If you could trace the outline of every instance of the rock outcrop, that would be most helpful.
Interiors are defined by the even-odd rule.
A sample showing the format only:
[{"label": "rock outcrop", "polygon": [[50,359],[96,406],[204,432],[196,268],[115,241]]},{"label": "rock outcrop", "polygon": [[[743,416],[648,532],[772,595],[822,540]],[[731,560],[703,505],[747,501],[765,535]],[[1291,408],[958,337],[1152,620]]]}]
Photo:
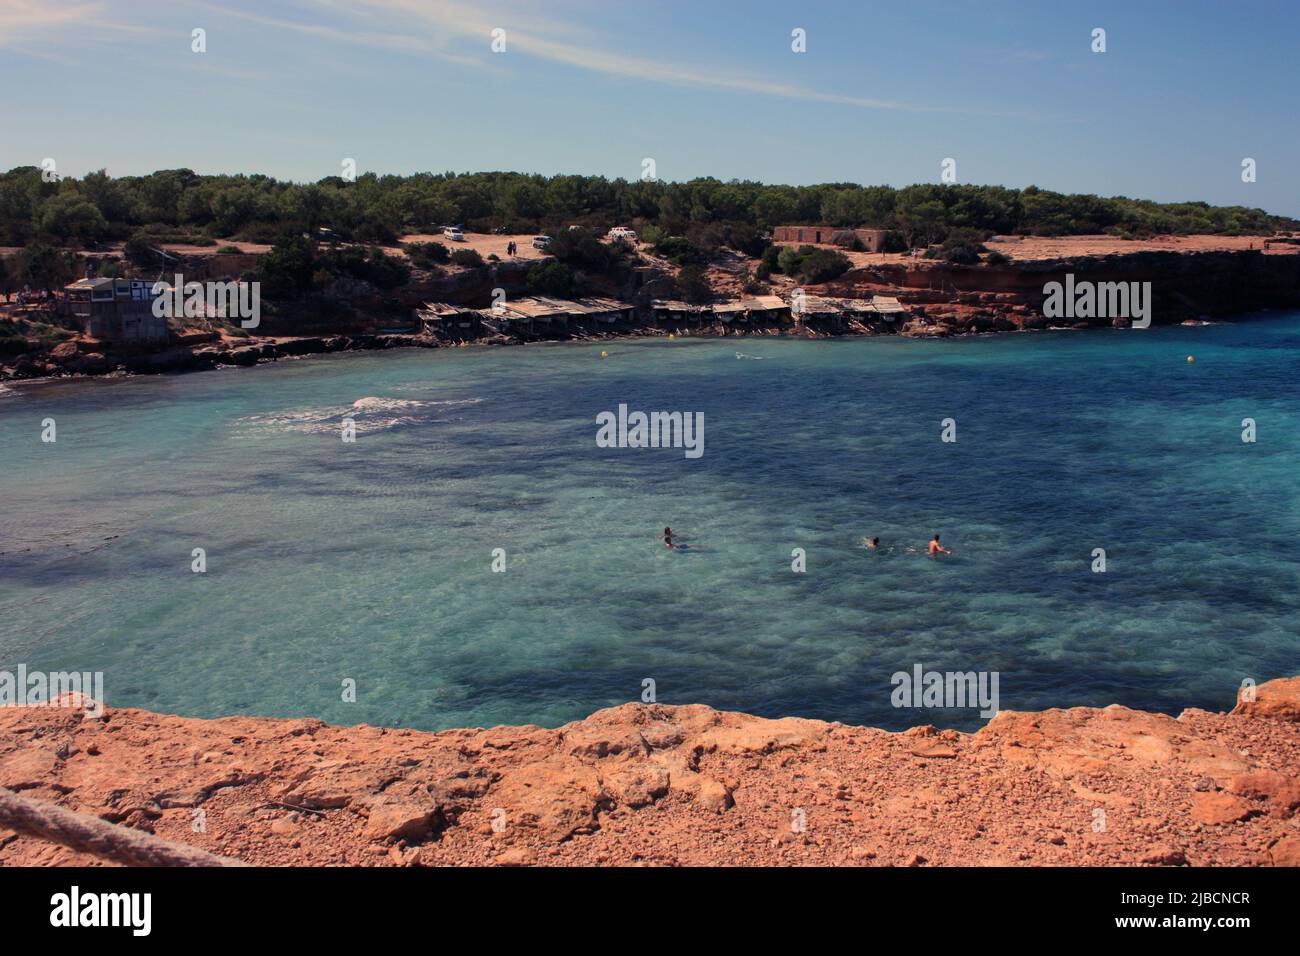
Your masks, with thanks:
[{"label": "rock outcrop", "polygon": [[[192,719],[107,707],[99,719],[68,707],[0,709],[0,786],[226,856],[269,865],[643,864],[986,865],[1297,865],[1300,852],[1300,677],[1266,682],[1229,714],[1189,709],[1177,718],[1118,707],[1001,713],[974,735],[925,726],[898,733],[797,718],[770,720],[703,707],[624,704],[554,730],[530,726],[424,732],[263,718]],[[59,846],[0,830],[0,865],[84,864],[97,862]]]},{"label": "rock outcrop", "polygon": [[[832,280],[809,287],[816,295],[865,300],[877,295],[897,298],[907,313],[902,319],[827,321],[814,317],[797,326],[787,317],[765,321],[660,325],[649,312],[650,294],[645,287],[634,295],[640,307],[635,325],[615,331],[576,328],[539,333],[517,330],[509,335],[482,333],[477,344],[518,344],[545,339],[592,339],[665,335],[704,336],[897,334],[922,337],[1030,331],[1051,328],[1128,327],[1130,318],[1103,315],[1091,318],[1049,318],[1044,314],[1045,282],[1062,280],[1066,274],[1097,283],[1150,283],[1151,324],[1165,325],[1237,316],[1268,309],[1300,309],[1300,256],[1247,248],[1199,250],[1191,240],[1217,237],[1186,237],[1189,249],[1116,251],[1116,240],[1085,253],[966,265],[899,256],[858,266]],[[242,366],[325,352],[413,347],[453,347],[464,343],[441,334],[375,332],[376,325],[410,323],[413,309],[430,300],[486,305],[494,288],[506,288],[511,294],[527,291],[527,264],[501,264],[433,278],[424,273],[383,301],[339,292],[339,311],[322,316],[310,311],[287,309],[266,317],[258,337],[223,338],[211,332],[180,332],[168,343],[147,349],[80,338],[52,345],[33,339],[0,337],[0,382],[54,376],[173,372]],[[743,263],[732,282],[719,283],[718,294],[740,294],[738,275],[749,275]],[[771,291],[789,298],[796,280],[777,276]],[[587,291],[624,297],[626,289],[598,287]],[[1020,254],[1014,243],[1004,246]]]}]

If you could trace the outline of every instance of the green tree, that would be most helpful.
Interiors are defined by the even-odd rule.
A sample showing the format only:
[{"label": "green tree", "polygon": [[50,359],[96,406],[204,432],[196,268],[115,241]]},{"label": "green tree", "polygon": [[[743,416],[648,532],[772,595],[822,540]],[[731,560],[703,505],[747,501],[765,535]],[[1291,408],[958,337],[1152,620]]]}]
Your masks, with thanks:
[{"label": "green tree", "polygon": [[685,301],[692,303],[708,303],[712,298],[712,289],[702,266],[693,264],[682,267],[675,280],[677,294]]},{"label": "green tree", "polygon": [[569,297],[573,291],[573,275],[568,266],[553,259],[548,259],[531,267],[527,274],[527,283],[530,290],[539,294],[561,297]]},{"label": "green tree", "polygon": [[36,243],[25,248],[16,258],[16,274],[18,281],[22,284],[52,292],[73,280],[76,274],[76,256],[44,244]]},{"label": "green tree", "polygon": [[38,226],[39,233],[63,243],[74,241],[93,243],[104,237],[108,230],[108,224],[97,206],[79,193],[69,192],[55,197],[44,204]]},{"label": "green tree", "polygon": [[285,237],[275,243],[259,264],[259,276],[269,296],[282,296],[288,298],[299,296],[311,288],[313,274],[314,244],[301,236],[296,235]]}]

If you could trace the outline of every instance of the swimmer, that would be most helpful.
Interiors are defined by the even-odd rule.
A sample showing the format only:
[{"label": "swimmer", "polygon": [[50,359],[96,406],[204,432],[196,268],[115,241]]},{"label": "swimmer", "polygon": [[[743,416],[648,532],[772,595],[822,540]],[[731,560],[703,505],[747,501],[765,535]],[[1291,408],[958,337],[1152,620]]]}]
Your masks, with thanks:
[{"label": "swimmer", "polygon": [[951,550],[943,548],[939,541],[939,534],[936,533],[930,542],[928,548],[929,558],[936,559],[938,554],[952,555]]},{"label": "swimmer", "polygon": [[866,546],[869,550],[879,550],[880,546],[880,540],[877,536],[872,538],[864,539]]},{"label": "swimmer", "polygon": [[673,549],[674,545],[672,539],[672,531],[670,527],[665,527],[663,534],[664,543],[669,550]]}]

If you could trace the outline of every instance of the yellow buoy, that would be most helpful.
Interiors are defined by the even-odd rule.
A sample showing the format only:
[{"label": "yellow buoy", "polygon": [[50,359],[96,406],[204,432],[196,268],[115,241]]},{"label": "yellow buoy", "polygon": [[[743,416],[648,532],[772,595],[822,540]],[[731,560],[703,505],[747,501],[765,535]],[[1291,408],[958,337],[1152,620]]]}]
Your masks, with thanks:
[{"label": "yellow buoy", "polygon": [[1191,364],[1192,363],[1194,362],[1194,357],[1190,355],[1188,356],[1187,357],[1187,363]]},{"label": "yellow buoy", "polygon": [[599,354],[602,358],[606,358],[609,354],[605,351],[603,351]]}]

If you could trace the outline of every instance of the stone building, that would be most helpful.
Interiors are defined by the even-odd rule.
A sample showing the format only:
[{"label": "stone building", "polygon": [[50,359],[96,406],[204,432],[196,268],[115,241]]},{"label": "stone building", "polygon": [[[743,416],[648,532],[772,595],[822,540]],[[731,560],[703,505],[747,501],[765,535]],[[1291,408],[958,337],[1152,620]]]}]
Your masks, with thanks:
[{"label": "stone building", "polygon": [[835,227],[823,225],[781,225],[773,228],[773,241],[779,243],[831,244],[848,248],[859,246],[862,252],[879,252],[883,250],[886,234],[884,229]]}]

